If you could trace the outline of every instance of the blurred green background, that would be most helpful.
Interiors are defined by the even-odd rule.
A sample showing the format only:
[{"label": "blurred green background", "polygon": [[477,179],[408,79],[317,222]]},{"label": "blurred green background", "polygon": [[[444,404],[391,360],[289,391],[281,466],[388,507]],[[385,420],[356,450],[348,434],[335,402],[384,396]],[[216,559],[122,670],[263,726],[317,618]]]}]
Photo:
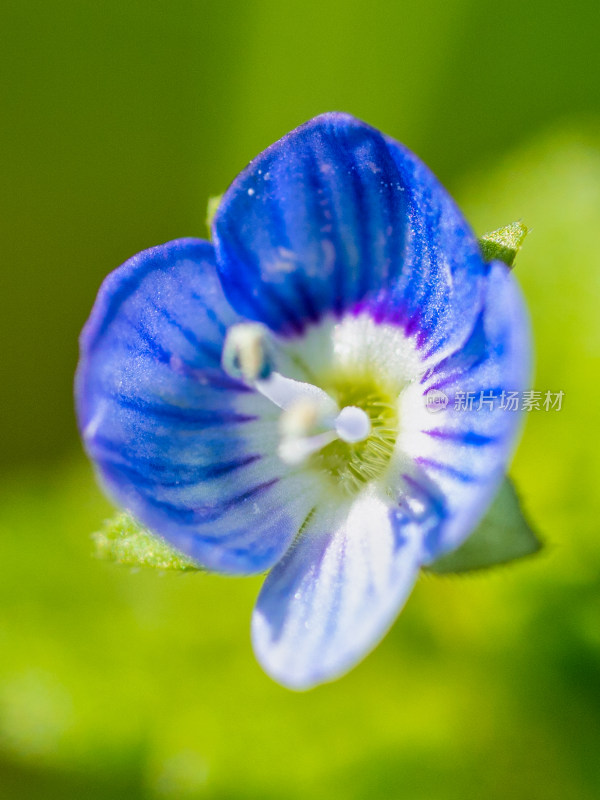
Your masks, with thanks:
[{"label": "blurred green background", "polygon": [[[0,484],[0,799],[51,798],[343,798],[595,800],[600,796],[600,432],[600,258],[600,60],[598,2],[439,0],[428,2],[247,2],[23,0],[3,3],[0,43],[2,191],[1,195],[2,477]],[[78,445],[72,409],[72,378],[77,356],[77,336],[105,274],[140,249],[180,236],[203,235],[206,199],[222,190],[249,159],[288,130],[321,111],[348,110],[408,144],[431,166],[460,202],[478,233],[520,218],[533,228],[515,268],[530,303],[537,345],[536,389],[566,392],[562,412],[531,412],[512,471],[530,516],[549,542],[542,557],[471,578],[423,578],[384,644],[348,677],[305,694],[291,693],[270,682],[253,660],[247,625],[260,580],[133,572],[92,560],[89,535],[110,512]]]}]

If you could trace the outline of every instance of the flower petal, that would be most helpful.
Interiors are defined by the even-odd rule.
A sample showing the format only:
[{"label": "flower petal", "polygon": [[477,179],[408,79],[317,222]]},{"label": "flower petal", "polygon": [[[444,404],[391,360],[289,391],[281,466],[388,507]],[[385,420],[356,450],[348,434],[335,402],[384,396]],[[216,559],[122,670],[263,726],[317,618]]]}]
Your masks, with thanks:
[{"label": "flower petal", "polygon": [[214,219],[214,235],[220,273],[227,296],[238,311],[284,334],[297,333],[329,311],[338,314],[360,302],[368,305],[376,319],[396,322],[419,337],[419,344],[431,352],[460,343],[470,328],[486,271],[474,236],[450,197],[428,169],[403,146],[349,115],[329,112],[296,129],[262,153],[239,175],[225,194]]},{"label": "flower petal", "polygon": [[365,492],[337,514],[319,508],[306,526],[298,540],[269,575],[259,596],[252,623],[253,644],[259,661],[273,678],[291,688],[304,689],[335,678],[352,667],[376,645],[393,621],[412,587],[419,568],[420,541],[414,529],[399,529],[389,503],[372,492]]},{"label": "flower petal", "polygon": [[[521,424],[520,412],[500,409],[502,392],[521,392],[527,387],[530,375],[531,338],[527,313],[517,282],[506,266],[499,261],[491,264],[484,300],[472,331],[464,346],[444,359],[427,372],[420,384],[415,384],[407,390],[402,400],[400,417],[407,421],[399,440],[399,450],[413,462],[414,470],[408,469],[409,495],[436,509],[441,524],[429,527],[426,540],[427,560],[456,547],[471,533],[493,498],[505,473]],[[427,409],[425,399],[429,391],[443,392],[448,398],[448,407],[433,413]]]},{"label": "flower petal", "polygon": [[78,419],[87,451],[94,460],[110,493],[142,522],[208,568],[226,572],[260,572],[275,563],[293,539],[315,500],[306,478],[287,469],[276,455],[276,408],[263,397],[225,374],[219,364],[226,327],[240,321],[225,299],[215,272],[213,246],[200,240],[182,239],[142,252],[106,278],[81,338],[81,357],[76,380]]},{"label": "flower petal", "polygon": [[405,188],[408,224],[404,261],[400,277],[369,304],[376,319],[394,322],[402,326],[406,334],[414,337],[424,359],[436,361],[462,344],[472,328],[485,291],[489,266],[484,262],[478,241],[456,204],[427,166],[402,144],[389,137],[384,138],[399,174],[399,181]]}]

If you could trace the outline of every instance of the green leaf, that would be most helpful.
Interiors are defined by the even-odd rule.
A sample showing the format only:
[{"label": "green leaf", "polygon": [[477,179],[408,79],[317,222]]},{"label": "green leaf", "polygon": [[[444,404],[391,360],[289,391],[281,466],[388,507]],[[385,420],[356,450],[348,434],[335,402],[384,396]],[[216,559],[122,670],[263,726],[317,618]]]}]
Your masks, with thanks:
[{"label": "green leaf", "polygon": [[512,561],[538,552],[542,548],[542,543],[522,513],[518,497],[511,481],[506,477],[500,490],[485,516],[475,531],[458,549],[443,556],[427,567],[428,571],[439,573],[457,573],[490,567]]},{"label": "green leaf", "polygon": [[103,531],[92,535],[96,549],[96,556],[101,559],[113,561],[122,565],[134,567],[149,567],[162,570],[170,570],[183,572],[192,571],[200,571],[201,567],[185,555],[174,549],[161,538],[142,527],[128,513],[121,513],[114,518],[106,522]]},{"label": "green leaf", "polygon": [[513,266],[516,256],[522,245],[529,231],[527,227],[521,222],[515,222],[493,231],[486,233],[480,237],[479,242],[485,261],[500,260],[506,263],[509,267]]}]

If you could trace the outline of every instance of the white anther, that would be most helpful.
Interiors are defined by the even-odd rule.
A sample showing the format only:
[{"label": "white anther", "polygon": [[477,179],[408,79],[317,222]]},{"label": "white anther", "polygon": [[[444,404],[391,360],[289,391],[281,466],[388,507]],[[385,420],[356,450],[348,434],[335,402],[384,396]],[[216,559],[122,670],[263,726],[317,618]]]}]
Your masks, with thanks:
[{"label": "white anther", "polygon": [[311,437],[296,437],[282,438],[278,448],[278,455],[287,465],[294,466],[300,464],[307,458],[335,440],[337,436],[335,432],[331,430]]},{"label": "white anther", "polygon": [[270,358],[268,354],[268,335],[263,325],[256,323],[242,323],[231,327],[227,332],[223,350],[222,363],[226,372],[236,377],[241,376],[247,381],[251,382],[267,378],[271,371]]},{"label": "white anther", "polygon": [[312,399],[305,396],[297,399],[282,412],[279,421],[279,429],[282,436],[287,438],[304,437],[314,432],[320,421],[319,404]]}]

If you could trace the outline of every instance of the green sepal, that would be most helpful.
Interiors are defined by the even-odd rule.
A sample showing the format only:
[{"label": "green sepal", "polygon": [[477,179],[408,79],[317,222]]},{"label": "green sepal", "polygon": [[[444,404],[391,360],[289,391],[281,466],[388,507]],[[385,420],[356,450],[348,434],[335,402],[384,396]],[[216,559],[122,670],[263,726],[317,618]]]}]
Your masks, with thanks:
[{"label": "green sepal", "polygon": [[156,569],[184,572],[199,571],[203,569],[188,557],[170,546],[161,538],[141,526],[128,513],[121,513],[106,522],[103,530],[92,535],[95,546],[95,553],[98,558],[115,562],[124,566],[137,567],[148,567]]},{"label": "green sepal", "polygon": [[519,221],[487,233],[483,234],[479,239],[480,247],[485,261],[500,260],[507,264],[511,268],[514,264],[515,258],[523,243],[529,231],[526,225]]},{"label": "green sepal", "polygon": [[514,486],[506,477],[497,495],[484,518],[471,536],[457,549],[441,557],[425,568],[429,571],[439,573],[459,573],[491,567],[509,562],[538,552],[543,545],[523,514]]},{"label": "green sepal", "polygon": [[219,206],[223,196],[223,194],[209,197],[207,205],[206,218],[206,223],[209,233],[209,237],[212,232],[212,225],[213,219]]}]

